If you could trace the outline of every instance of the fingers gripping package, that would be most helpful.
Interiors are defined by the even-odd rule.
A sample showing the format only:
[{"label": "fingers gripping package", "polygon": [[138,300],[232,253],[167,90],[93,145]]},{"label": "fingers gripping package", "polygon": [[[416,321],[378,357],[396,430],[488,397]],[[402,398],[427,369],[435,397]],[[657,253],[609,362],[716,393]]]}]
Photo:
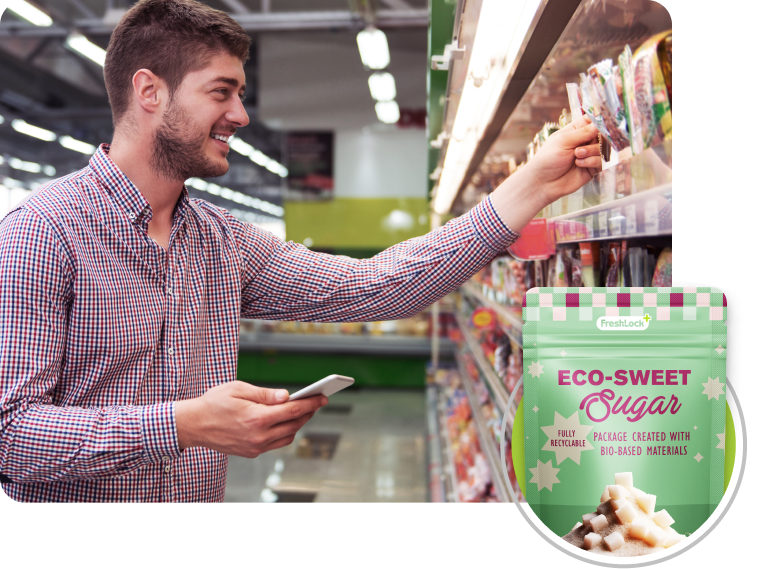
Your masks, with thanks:
[{"label": "fingers gripping package", "polygon": [[525,296],[523,306],[523,409],[526,483],[522,485],[529,506],[548,528],[571,544],[602,556],[640,556],[673,546],[700,527],[717,507],[724,493],[724,458],[727,313],[725,296],[715,288],[532,288]]}]

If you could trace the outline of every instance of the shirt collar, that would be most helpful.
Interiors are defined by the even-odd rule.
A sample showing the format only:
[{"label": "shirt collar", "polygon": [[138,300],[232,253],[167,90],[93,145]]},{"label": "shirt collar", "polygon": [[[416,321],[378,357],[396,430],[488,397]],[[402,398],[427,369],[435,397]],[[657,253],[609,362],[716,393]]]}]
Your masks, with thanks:
[{"label": "shirt collar", "polygon": [[[132,221],[147,226],[153,215],[152,208],[139,190],[109,157],[110,144],[102,143],[88,162],[90,167],[107,192]],[[189,203],[189,195],[187,189],[184,185],[174,213],[175,218],[185,212]]]}]

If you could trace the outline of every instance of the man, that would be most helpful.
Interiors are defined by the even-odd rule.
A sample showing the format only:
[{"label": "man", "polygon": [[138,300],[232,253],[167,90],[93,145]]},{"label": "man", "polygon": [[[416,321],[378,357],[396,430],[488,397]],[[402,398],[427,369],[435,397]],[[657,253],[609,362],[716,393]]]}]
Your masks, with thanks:
[{"label": "man", "polygon": [[114,117],[113,144],[100,146],[85,169],[40,188],[0,222],[0,473],[5,491],[14,499],[26,501],[222,501],[228,454],[251,457],[291,443],[295,434],[327,400],[321,396],[288,403],[286,390],[266,389],[235,381],[240,317],[316,321],[367,321],[410,316],[459,286],[517,238],[517,233],[543,206],[579,188],[600,165],[595,129],[579,120],[552,137],[535,158],[472,211],[424,237],[406,241],[366,261],[327,256],[278,239],[201,200],[190,199],[184,186],[186,178],[221,176],[227,171],[228,137],[249,122],[241,102],[249,37],[230,17],[191,0],[143,0],[130,9],[113,32],[103,71]]}]

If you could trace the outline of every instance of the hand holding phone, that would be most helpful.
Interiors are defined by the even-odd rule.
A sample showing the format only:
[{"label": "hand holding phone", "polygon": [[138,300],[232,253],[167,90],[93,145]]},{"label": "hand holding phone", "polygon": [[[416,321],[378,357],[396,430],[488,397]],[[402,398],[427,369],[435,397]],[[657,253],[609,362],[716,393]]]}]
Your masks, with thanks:
[{"label": "hand holding phone", "polygon": [[333,374],[326,377],[290,395],[289,401],[292,401],[316,395],[322,395],[329,396],[353,384],[354,378]]}]

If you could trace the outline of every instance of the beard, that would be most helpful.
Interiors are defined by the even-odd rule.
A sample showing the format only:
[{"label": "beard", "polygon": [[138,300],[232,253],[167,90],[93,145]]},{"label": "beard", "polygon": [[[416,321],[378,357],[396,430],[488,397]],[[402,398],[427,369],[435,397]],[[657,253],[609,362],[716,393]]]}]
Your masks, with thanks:
[{"label": "beard", "polygon": [[215,162],[208,158],[204,149],[209,137],[209,133],[202,135],[186,130],[186,126],[196,124],[190,114],[180,107],[172,100],[162,118],[162,124],[155,132],[152,144],[151,167],[159,176],[172,180],[186,180],[193,177],[208,178],[223,176],[228,170],[228,163]]}]

